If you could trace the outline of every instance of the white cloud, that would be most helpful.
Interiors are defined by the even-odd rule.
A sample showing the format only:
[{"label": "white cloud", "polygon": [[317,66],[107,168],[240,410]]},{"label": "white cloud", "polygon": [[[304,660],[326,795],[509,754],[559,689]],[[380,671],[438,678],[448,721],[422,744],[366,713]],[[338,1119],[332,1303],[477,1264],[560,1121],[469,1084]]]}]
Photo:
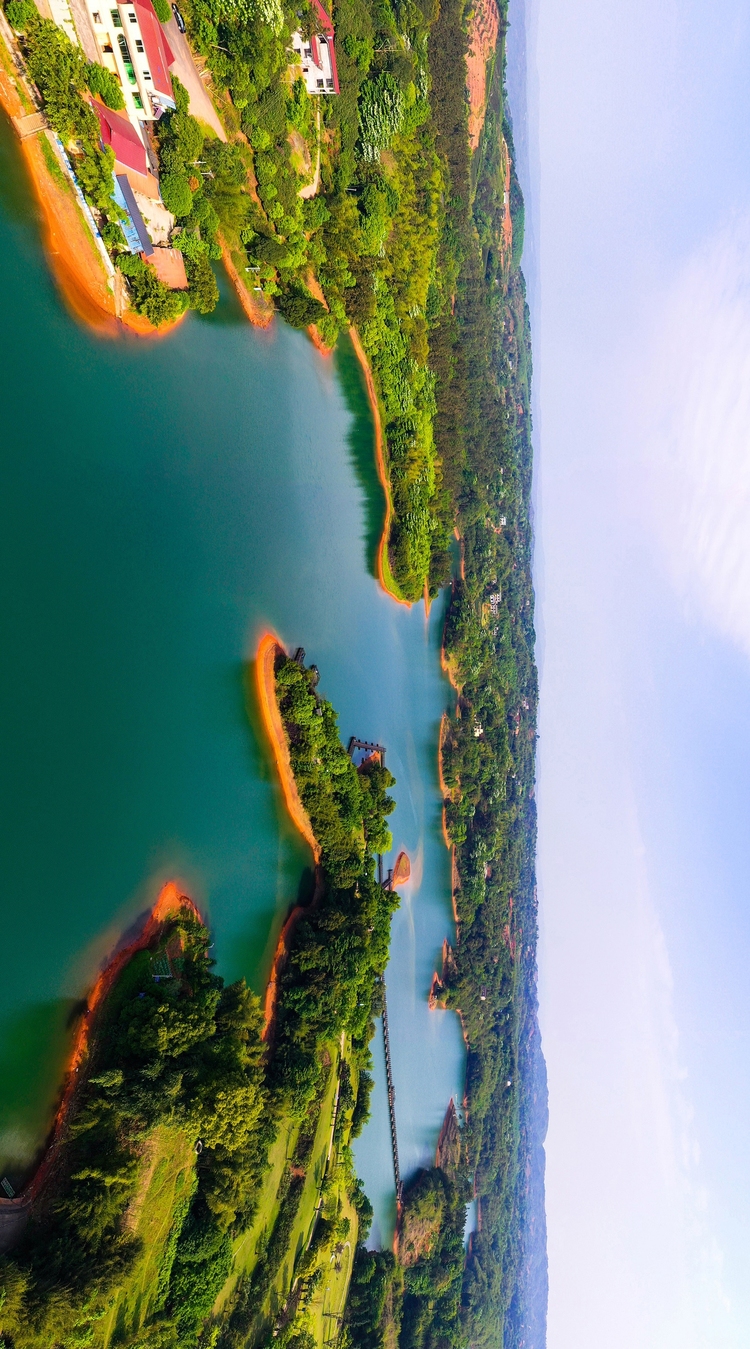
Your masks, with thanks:
[{"label": "white cloud", "polygon": [[709,622],[750,656],[750,216],[735,219],[691,257],[660,306],[646,355],[647,371],[635,376],[633,388],[644,388],[640,442],[643,447],[646,509],[654,512],[653,520],[673,580],[688,610]]}]

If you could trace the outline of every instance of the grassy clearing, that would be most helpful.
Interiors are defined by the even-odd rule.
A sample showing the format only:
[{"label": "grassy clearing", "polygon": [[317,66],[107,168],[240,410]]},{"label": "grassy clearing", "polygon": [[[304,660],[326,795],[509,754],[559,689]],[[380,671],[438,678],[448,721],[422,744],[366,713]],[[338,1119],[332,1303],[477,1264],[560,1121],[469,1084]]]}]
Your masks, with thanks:
[{"label": "grassy clearing", "polygon": [[149,1138],[144,1155],[141,1182],[126,1220],[127,1227],[143,1242],[143,1255],[120,1290],[109,1314],[103,1323],[101,1337],[97,1342],[103,1349],[136,1332],[155,1309],[161,1292],[160,1275],[170,1234],[177,1212],[185,1206],[195,1187],[195,1153],[193,1143],[181,1130],[169,1125],[159,1125]]},{"label": "grassy clearing", "polygon": [[[261,1304],[256,1307],[256,1337],[280,1324],[299,1326],[310,1332],[321,1349],[328,1342],[345,1306],[358,1234],[358,1217],[347,1193],[347,1174],[342,1150],[349,1141],[350,1126],[348,1114],[337,1132],[341,1065],[344,1057],[349,1064],[345,1044],[328,1046],[328,1076],[315,1127],[314,1137],[303,1171],[297,1157],[303,1125],[284,1120],[270,1154],[253,1225],[235,1244],[233,1269],[214,1306],[214,1319],[227,1312],[242,1280],[251,1278],[271,1237],[280,1211],[280,1195],[285,1194],[289,1173],[305,1178],[282,1261]],[[312,1243],[320,1220],[329,1224],[343,1218],[350,1224],[346,1238],[331,1244],[331,1237],[318,1248]],[[319,1268],[322,1276],[311,1296],[305,1296],[304,1287]],[[357,1084],[357,1070],[350,1065],[355,1089]]]},{"label": "grassy clearing", "polygon": [[52,147],[46,135],[41,133],[38,138],[38,143],[50,175],[57,185],[73,196],[73,190],[69,179],[63,171]]},{"label": "grassy clearing", "polygon": [[328,1256],[321,1287],[311,1301],[309,1313],[309,1328],[318,1346],[324,1346],[337,1336],[346,1303],[354,1256],[357,1244],[358,1226],[357,1214],[350,1202],[344,1186],[340,1185],[336,1189],[336,1197],[341,1197],[341,1214],[351,1222],[350,1233],[340,1252],[333,1252]]}]

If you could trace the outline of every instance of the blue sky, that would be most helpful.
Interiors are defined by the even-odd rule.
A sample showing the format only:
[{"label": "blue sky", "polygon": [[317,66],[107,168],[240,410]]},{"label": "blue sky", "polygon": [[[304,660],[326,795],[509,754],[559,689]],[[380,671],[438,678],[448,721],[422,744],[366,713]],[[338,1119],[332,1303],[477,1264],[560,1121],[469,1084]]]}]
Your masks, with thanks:
[{"label": "blue sky", "polygon": [[731,0],[708,7],[691,0],[536,0],[527,17],[534,297],[537,460],[537,580],[542,690],[539,755],[540,1000],[550,1091],[547,1179],[550,1276],[549,1349],[727,1349],[750,1344],[750,821],[750,6]]}]

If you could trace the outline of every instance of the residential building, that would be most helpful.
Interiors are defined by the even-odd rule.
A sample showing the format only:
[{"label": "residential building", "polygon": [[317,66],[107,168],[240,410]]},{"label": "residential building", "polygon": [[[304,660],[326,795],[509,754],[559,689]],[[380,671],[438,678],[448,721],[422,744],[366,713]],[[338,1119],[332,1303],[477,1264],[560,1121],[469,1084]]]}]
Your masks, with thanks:
[{"label": "residential building", "polygon": [[127,113],[133,124],[157,119],[165,109],[173,109],[175,104],[169,70],[175,60],[150,0],[131,0],[114,4],[99,0],[85,0],[99,49],[101,63],[116,75],[121,85]]},{"label": "residential building", "polygon": [[312,5],[320,32],[305,39],[299,31],[292,35],[292,45],[303,74],[308,94],[339,94],[339,89],[334,38],[334,29],[332,21],[320,0],[312,0]]}]

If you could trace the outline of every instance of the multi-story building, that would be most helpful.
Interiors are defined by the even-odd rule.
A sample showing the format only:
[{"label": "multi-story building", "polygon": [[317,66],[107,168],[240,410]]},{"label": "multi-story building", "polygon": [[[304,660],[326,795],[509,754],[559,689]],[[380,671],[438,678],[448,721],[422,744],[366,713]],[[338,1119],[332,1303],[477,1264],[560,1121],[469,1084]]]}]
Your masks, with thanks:
[{"label": "multi-story building", "polygon": [[115,4],[101,0],[86,0],[99,50],[101,63],[116,75],[121,85],[128,116],[134,124],[158,118],[163,110],[175,107],[169,68],[174,62],[174,57],[150,0],[121,0]]},{"label": "multi-story building", "polygon": [[305,39],[299,31],[292,35],[292,44],[309,94],[339,94],[339,88],[334,39],[334,29],[332,21],[320,0],[312,0],[312,6],[318,22],[319,32]]}]

